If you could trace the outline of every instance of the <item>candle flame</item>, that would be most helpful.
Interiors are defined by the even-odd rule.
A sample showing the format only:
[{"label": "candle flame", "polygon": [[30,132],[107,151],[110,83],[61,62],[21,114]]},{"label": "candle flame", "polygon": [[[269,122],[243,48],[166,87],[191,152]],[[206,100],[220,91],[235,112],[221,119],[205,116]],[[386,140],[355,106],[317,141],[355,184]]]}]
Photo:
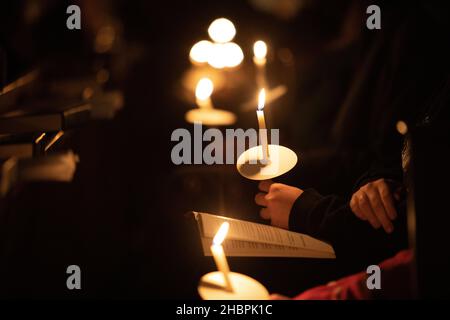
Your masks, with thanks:
[{"label": "candle flame", "polygon": [[239,65],[242,61],[244,57],[242,50],[236,43],[230,42],[223,44],[212,44],[212,48],[211,53],[208,60],[208,64],[214,68],[218,69],[229,68],[233,68]]},{"label": "candle flame", "polygon": [[205,77],[205,78],[200,79],[197,85],[195,93],[197,99],[201,100],[202,101],[207,100],[211,95],[213,91],[214,87],[213,83],[210,79]]},{"label": "candle flame", "polygon": [[253,49],[255,58],[259,59],[263,59],[266,57],[267,53],[267,46],[265,42],[260,40],[254,43]]},{"label": "candle flame", "polygon": [[224,50],[226,53],[227,61],[226,66],[230,68],[232,68],[238,66],[243,60],[244,56],[242,50],[238,44],[231,42],[230,43],[226,43],[224,46]]},{"label": "candle flame", "polygon": [[236,33],[236,29],[231,21],[225,18],[220,18],[215,20],[214,20],[211,24],[208,29],[208,33],[212,40],[213,40],[217,43],[225,43],[231,41],[234,37]]},{"label": "candle flame", "polygon": [[266,95],[265,90],[264,88],[260,90],[258,98],[258,110],[263,110],[265,105]]},{"label": "candle flame", "polygon": [[192,61],[199,63],[206,63],[210,57],[211,55],[213,43],[210,43],[212,42],[205,40],[203,40],[198,42],[191,48],[190,53],[190,57]]},{"label": "candle flame", "polygon": [[213,244],[216,245],[221,245],[225,238],[228,232],[229,228],[229,223],[227,222],[223,222],[216,234],[213,240]]}]

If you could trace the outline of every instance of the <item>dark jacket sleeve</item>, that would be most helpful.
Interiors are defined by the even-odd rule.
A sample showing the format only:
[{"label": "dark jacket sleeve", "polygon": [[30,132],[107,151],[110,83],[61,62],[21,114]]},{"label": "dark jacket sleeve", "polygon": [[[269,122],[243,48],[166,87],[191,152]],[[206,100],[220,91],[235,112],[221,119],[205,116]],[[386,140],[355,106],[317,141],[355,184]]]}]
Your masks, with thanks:
[{"label": "dark jacket sleeve", "polygon": [[289,226],[291,230],[302,233],[308,234],[314,237],[328,242],[334,247],[337,257],[349,257],[353,259],[356,256],[367,262],[374,261],[379,261],[388,257],[398,251],[406,247],[407,243],[406,232],[406,223],[405,204],[401,204],[397,209],[399,213],[399,217],[394,222],[394,232],[388,235],[382,228],[375,230],[367,221],[363,221],[356,217],[351,210],[347,201],[335,196],[323,196],[312,189],[306,189],[294,204],[291,213],[289,220]]}]

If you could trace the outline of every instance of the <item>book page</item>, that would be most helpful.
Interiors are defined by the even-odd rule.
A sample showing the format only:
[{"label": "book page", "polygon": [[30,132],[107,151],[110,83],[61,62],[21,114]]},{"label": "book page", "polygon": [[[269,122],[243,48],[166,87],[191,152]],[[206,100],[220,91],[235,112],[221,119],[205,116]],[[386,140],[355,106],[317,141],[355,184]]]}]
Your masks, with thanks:
[{"label": "book page", "polygon": [[[327,258],[334,259],[335,257],[334,253],[325,252],[285,246],[255,242],[226,239],[223,244],[224,251],[227,256],[234,257],[277,257],[300,258],[298,257],[307,258]],[[212,256],[210,248],[212,239],[208,238],[202,238],[202,242],[203,252],[205,256]]]},{"label": "book page", "polygon": [[212,239],[222,223],[226,221],[230,223],[230,228],[227,237],[228,240],[239,240],[259,243],[264,244],[269,244],[281,246],[286,246],[296,248],[300,248],[334,254],[334,250],[329,244],[302,234],[274,227],[261,224],[219,216],[203,213],[195,212],[196,218],[201,220],[201,226],[204,237]]}]

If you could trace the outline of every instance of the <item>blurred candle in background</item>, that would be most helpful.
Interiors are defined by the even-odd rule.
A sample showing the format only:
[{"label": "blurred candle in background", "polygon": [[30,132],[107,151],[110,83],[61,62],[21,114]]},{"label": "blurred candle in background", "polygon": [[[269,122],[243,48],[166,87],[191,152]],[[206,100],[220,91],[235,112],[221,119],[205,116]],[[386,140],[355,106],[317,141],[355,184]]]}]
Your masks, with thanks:
[{"label": "blurred candle in background", "polygon": [[212,41],[202,40],[193,45],[189,53],[190,61],[195,65],[202,65],[206,63],[214,69],[231,69],[240,65],[244,59],[244,55],[242,50],[238,44],[231,42],[236,34],[236,29],[231,21],[225,18],[218,18],[211,23],[208,29],[208,33]]},{"label": "blurred candle in background", "polygon": [[213,105],[211,99],[211,95],[213,91],[214,87],[213,83],[210,79],[205,77],[205,78],[200,79],[196,87],[195,93],[197,105],[201,108],[213,108]]},{"label": "blurred candle in background", "polygon": [[232,40],[236,34],[236,30],[233,23],[229,20],[225,18],[218,18],[211,23],[208,29],[208,33],[212,40],[216,42],[217,43],[226,43]]},{"label": "blurred candle in background", "polygon": [[202,40],[198,42],[191,48],[189,56],[191,60],[194,64],[200,64],[207,63],[210,58],[212,50],[213,50],[213,43],[207,40]]},{"label": "blurred candle in background", "polygon": [[254,55],[253,59],[254,63],[255,64],[257,69],[256,72],[256,79],[258,88],[265,88],[267,87],[266,82],[266,64],[267,46],[265,42],[260,40],[254,43],[253,49]]}]

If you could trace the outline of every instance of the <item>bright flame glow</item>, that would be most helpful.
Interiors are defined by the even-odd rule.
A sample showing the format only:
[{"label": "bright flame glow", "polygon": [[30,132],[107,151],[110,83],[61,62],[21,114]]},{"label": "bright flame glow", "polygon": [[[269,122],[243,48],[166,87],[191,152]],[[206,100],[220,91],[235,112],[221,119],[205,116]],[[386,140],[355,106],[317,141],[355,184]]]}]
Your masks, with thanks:
[{"label": "bright flame glow", "polygon": [[225,53],[224,55],[226,58],[226,66],[230,68],[238,66],[243,60],[244,56],[240,46],[235,43],[231,42],[224,45],[224,49]]},{"label": "bright flame glow", "polygon": [[208,64],[214,68],[218,69],[222,69],[226,67],[227,63],[227,58],[225,49],[225,44],[213,44],[212,48],[211,53],[208,60]]},{"label": "bright flame glow", "polygon": [[200,79],[197,85],[195,94],[197,99],[198,99],[203,101],[208,99],[211,95],[213,91],[214,87],[213,82],[208,78],[203,78],[201,79]]},{"label": "bright flame glow", "polygon": [[211,24],[208,29],[208,33],[212,40],[213,40],[218,43],[225,43],[231,41],[234,37],[236,33],[236,29],[231,21],[225,18],[220,18],[215,20],[211,23]]},{"label": "bright flame glow", "polygon": [[211,53],[208,60],[208,64],[214,68],[219,69],[228,68],[232,68],[237,66],[243,62],[244,56],[242,49],[235,43],[231,42],[224,44],[213,44],[212,47]]},{"label": "bright flame glow", "polygon": [[259,59],[263,59],[266,57],[267,53],[267,46],[265,42],[260,40],[254,43],[253,50],[255,58]]},{"label": "bright flame glow", "polygon": [[209,42],[211,41],[204,40],[198,42],[191,48],[190,53],[190,58],[194,61],[200,63],[206,63],[211,55],[211,54],[213,43]]},{"label": "bright flame glow", "polygon": [[258,97],[258,110],[263,110],[264,106],[265,106],[266,94],[265,89],[261,89],[261,90]]},{"label": "bright flame glow", "polygon": [[213,240],[213,244],[216,245],[221,245],[225,238],[228,232],[229,228],[229,223],[227,222],[223,222],[216,234]]}]

